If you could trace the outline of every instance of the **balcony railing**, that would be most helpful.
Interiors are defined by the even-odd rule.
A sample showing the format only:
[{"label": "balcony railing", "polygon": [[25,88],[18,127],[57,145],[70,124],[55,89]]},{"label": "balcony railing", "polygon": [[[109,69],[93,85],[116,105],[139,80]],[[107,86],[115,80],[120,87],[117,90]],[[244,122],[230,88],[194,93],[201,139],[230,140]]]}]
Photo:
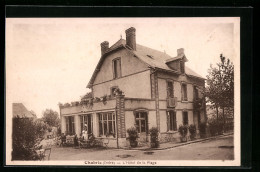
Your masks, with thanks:
[{"label": "balcony railing", "polygon": [[177,97],[171,97],[173,98],[170,97],[168,98],[167,99],[167,107],[176,107],[177,105]]}]

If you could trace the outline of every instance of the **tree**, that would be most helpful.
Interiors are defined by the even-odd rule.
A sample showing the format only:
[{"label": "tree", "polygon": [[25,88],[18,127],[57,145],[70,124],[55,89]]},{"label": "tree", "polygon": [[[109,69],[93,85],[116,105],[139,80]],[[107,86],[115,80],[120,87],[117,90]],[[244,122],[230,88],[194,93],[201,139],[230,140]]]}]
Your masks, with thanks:
[{"label": "tree", "polygon": [[218,109],[222,107],[222,113],[224,121],[224,125],[225,123],[225,116],[224,109],[228,107],[229,108],[233,109],[234,107],[234,66],[232,62],[231,63],[229,59],[226,59],[221,53],[220,57],[220,61],[222,62],[217,63],[217,67],[210,66],[207,77],[206,94],[207,99],[213,106],[216,110],[217,115],[217,119],[218,121],[219,113]]},{"label": "tree", "polygon": [[46,130],[47,126],[45,123],[39,120],[35,120],[28,118],[24,118],[15,117],[13,120],[12,142],[12,149],[13,147],[12,154],[12,160],[37,160],[40,158],[36,152],[36,148],[35,146],[37,142],[37,141],[41,140],[41,139],[44,134],[45,129]]},{"label": "tree", "polygon": [[53,127],[58,127],[60,123],[59,117],[57,112],[56,112],[51,109],[46,109],[43,113],[43,115],[42,120],[50,126]]}]

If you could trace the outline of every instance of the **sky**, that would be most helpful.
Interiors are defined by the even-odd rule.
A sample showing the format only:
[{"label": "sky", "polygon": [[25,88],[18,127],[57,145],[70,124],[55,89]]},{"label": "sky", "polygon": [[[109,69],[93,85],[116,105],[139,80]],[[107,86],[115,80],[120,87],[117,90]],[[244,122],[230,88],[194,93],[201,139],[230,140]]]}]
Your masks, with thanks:
[{"label": "sky", "polygon": [[131,27],[136,27],[136,39],[137,43],[166,53],[173,57],[177,56],[177,49],[184,48],[184,52],[189,61],[185,64],[205,78],[210,65],[219,62],[219,57],[221,53],[226,57],[236,64],[239,60],[239,18],[6,18],[6,107],[11,109],[12,103],[22,103],[26,106],[28,110],[33,110],[39,118],[45,109],[53,109],[59,113],[58,102],[64,103],[75,101],[79,101],[81,97],[89,91],[86,87],[101,56],[100,47],[100,43],[107,40],[111,46],[122,37],[125,40],[125,30]]}]

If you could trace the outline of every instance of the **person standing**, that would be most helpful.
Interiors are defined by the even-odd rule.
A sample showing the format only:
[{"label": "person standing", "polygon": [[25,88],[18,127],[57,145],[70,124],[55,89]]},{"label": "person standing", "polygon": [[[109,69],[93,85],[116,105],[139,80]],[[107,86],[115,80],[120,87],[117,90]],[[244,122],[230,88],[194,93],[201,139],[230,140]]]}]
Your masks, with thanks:
[{"label": "person standing", "polygon": [[86,123],[82,132],[82,135],[85,141],[89,140],[88,139],[88,133],[87,129],[87,125]]},{"label": "person standing", "polygon": [[66,142],[66,135],[65,137],[64,133],[62,133],[61,138],[61,146],[64,146]]},{"label": "person standing", "polygon": [[74,139],[74,147],[77,147],[78,145],[78,139],[77,134],[75,134]]}]

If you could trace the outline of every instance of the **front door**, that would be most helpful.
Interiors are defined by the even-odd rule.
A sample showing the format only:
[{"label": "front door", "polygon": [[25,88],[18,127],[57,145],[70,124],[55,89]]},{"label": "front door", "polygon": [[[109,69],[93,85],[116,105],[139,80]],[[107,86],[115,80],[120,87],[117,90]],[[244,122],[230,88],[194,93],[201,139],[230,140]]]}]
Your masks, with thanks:
[{"label": "front door", "polygon": [[135,122],[137,123],[135,123],[137,130],[137,131],[139,135],[139,141],[142,142],[146,142],[148,141],[147,137],[148,133],[148,125],[147,112],[136,112],[135,115]]},{"label": "front door", "polygon": [[81,118],[81,131],[85,130],[85,132],[86,130],[89,137],[90,135],[93,131],[92,129],[93,129],[92,115],[90,114],[86,115],[82,115]]}]

